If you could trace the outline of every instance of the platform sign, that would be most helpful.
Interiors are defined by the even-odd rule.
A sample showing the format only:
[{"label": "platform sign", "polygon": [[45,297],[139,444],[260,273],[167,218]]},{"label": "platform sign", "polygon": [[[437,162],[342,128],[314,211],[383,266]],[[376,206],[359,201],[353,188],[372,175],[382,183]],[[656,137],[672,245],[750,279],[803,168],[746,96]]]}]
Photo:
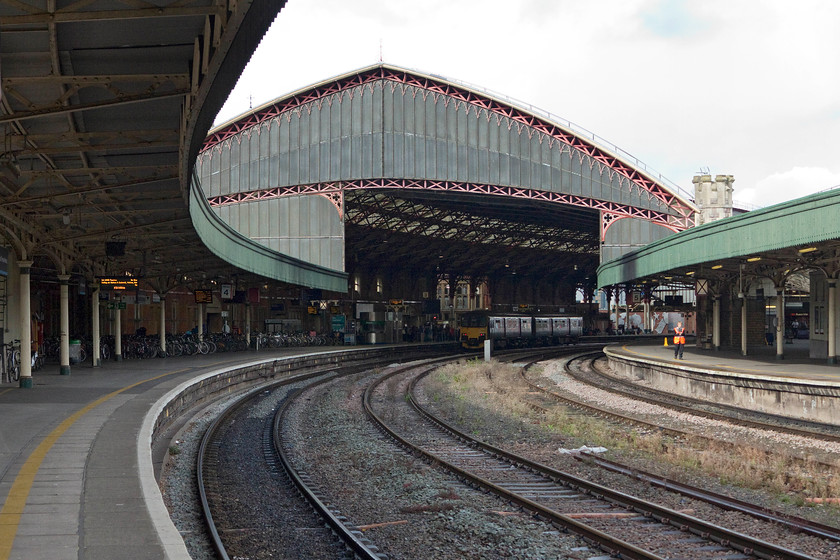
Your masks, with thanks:
[{"label": "platform sign", "polygon": [[345,315],[333,315],[331,319],[331,330],[335,332],[344,332],[346,325],[346,319]]},{"label": "platform sign", "polygon": [[195,289],[194,292],[195,304],[213,304],[213,298],[212,291],[207,289]]},{"label": "platform sign", "polygon": [[225,300],[229,300],[233,298],[232,286],[229,284],[222,284],[220,288],[221,299]]}]

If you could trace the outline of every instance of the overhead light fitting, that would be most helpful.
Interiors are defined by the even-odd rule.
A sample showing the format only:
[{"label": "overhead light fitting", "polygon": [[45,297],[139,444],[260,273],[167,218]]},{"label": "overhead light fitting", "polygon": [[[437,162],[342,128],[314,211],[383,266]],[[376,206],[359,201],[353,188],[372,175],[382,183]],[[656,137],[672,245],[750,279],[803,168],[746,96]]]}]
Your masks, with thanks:
[{"label": "overhead light fitting", "polygon": [[712,270],[717,270],[723,268],[723,265],[718,264],[718,265],[711,266]]},{"label": "overhead light fitting", "polygon": [[806,247],[808,248],[799,249],[798,252],[801,253],[809,253],[817,250],[817,247]]},{"label": "overhead light fitting", "polygon": [[687,274],[685,275],[691,276],[695,274],[695,271],[689,271],[685,273]]},{"label": "overhead light fitting", "polygon": [[753,257],[747,259],[747,262],[756,262],[761,260],[761,257]]}]

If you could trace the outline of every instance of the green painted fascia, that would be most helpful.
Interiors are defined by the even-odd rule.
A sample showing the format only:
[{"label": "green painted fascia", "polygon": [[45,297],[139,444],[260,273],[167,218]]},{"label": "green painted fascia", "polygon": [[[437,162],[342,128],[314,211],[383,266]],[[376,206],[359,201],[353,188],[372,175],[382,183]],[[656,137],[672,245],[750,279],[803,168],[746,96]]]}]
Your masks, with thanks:
[{"label": "green painted fascia", "polygon": [[270,249],[249,239],[232,228],[215,215],[207,201],[197,179],[193,177],[190,194],[190,213],[193,225],[200,238],[210,251],[225,261],[239,268],[268,278],[306,287],[322,289],[345,294],[348,289],[348,275],[343,272],[322,267],[291,257]]},{"label": "green painted fascia", "polygon": [[723,219],[678,233],[602,264],[597,271],[599,288],[629,282],[636,279],[681,268],[723,259],[743,257],[762,252],[800,246],[840,238],[840,189],[812,195],[759,210]]}]

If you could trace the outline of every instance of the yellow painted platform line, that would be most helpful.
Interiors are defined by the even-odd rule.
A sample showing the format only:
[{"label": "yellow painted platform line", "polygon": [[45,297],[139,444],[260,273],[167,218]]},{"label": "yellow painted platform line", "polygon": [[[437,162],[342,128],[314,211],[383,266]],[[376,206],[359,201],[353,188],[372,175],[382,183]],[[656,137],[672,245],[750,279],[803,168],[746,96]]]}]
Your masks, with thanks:
[{"label": "yellow painted platform line", "polygon": [[57,440],[78,420],[93,409],[121,393],[145,383],[183,372],[190,368],[184,368],[129,385],[95,400],[67,418],[48,435],[29,456],[21,468],[14,481],[0,514],[0,560],[8,560],[10,555],[27,499],[36,475],[45,457]]},{"label": "yellow painted platform line", "polygon": [[7,389],[0,391],[0,395],[2,395],[13,390],[15,388],[7,388]]}]

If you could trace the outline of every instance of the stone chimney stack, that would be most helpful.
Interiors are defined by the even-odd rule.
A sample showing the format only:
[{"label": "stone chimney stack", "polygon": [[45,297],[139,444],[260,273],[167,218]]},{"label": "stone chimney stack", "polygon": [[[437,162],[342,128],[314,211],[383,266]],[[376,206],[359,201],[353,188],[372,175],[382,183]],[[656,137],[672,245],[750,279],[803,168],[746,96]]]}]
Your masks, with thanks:
[{"label": "stone chimney stack", "polygon": [[732,196],[734,179],[732,175],[716,175],[713,182],[711,175],[698,175],[693,178],[695,193],[695,202],[700,210],[695,219],[695,225],[697,226],[723,218],[733,216],[733,200]]}]

